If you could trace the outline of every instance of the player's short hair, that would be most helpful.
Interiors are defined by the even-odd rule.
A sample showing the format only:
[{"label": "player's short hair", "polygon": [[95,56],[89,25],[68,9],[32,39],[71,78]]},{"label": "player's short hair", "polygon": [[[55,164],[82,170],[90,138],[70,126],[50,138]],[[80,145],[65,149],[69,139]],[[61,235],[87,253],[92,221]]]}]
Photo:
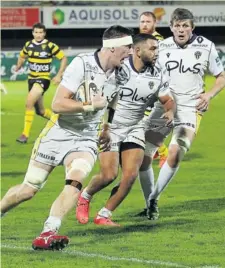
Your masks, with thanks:
[{"label": "player's short hair", "polygon": [[192,12],[187,9],[182,8],[178,8],[174,10],[171,16],[170,24],[173,25],[174,21],[185,20],[190,20],[191,22],[192,28],[194,25],[194,16]]},{"label": "player's short hair", "polygon": [[156,22],[156,17],[154,13],[150,11],[144,11],[146,12],[142,12],[139,17],[139,19],[140,19],[142,15],[150,17],[152,17],[155,22]]},{"label": "player's short hair", "polygon": [[35,23],[32,28],[32,30],[36,29],[34,28],[43,29],[44,32],[46,32],[46,28],[44,24],[40,23]]},{"label": "player's short hair", "polygon": [[144,33],[139,33],[141,34],[136,34],[133,38],[133,42],[134,46],[140,43],[145,42],[150,39],[158,41],[153,35]]},{"label": "player's short hair", "polygon": [[114,25],[108,28],[104,31],[102,39],[105,40],[109,39],[118,38],[126,36],[132,36],[133,34],[133,30],[129,28],[124,27],[119,25]]}]

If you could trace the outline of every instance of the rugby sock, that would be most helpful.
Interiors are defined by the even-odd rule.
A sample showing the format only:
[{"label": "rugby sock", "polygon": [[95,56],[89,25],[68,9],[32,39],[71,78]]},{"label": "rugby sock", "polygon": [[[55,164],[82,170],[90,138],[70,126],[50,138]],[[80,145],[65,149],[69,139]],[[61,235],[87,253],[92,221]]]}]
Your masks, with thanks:
[{"label": "rugby sock", "polygon": [[163,191],[163,190],[168,184],[175,175],[179,168],[179,166],[175,168],[171,168],[166,161],[160,170],[159,174],[154,190],[150,195],[150,200],[153,199],[157,199],[158,201],[160,193]]},{"label": "rugby sock", "polygon": [[139,178],[142,189],[145,198],[146,204],[146,208],[148,205],[148,200],[150,195],[154,188],[154,172],[152,167],[149,167],[149,169],[145,171],[139,171]]},{"label": "rugby sock", "polygon": [[24,125],[23,135],[26,135],[24,136],[29,137],[30,132],[31,128],[34,118],[34,111],[32,110],[26,110],[25,114]]},{"label": "rugby sock", "polygon": [[81,198],[82,197],[85,199],[90,201],[92,197],[90,194],[89,195],[85,189],[84,189],[81,194]]},{"label": "rugby sock", "polygon": [[110,218],[112,216],[112,212],[106,208],[104,207],[98,212],[97,219],[98,219],[102,217],[106,218]]},{"label": "rugby sock", "polygon": [[53,231],[58,232],[59,229],[61,225],[61,219],[57,217],[53,216],[49,216],[47,220],[45,221],[44,226],[42,233],[50,231]]},{"label": "rugby sock", "polygon": [[50,109],[45,109],[43,117],[47,119],[50,119],[53,113]]},{"label": "rugby sock", "polygon": [[160,157],[167,157],[168,155],[168,149],[166,145],[164,144],[158,148],[158,153]]}]

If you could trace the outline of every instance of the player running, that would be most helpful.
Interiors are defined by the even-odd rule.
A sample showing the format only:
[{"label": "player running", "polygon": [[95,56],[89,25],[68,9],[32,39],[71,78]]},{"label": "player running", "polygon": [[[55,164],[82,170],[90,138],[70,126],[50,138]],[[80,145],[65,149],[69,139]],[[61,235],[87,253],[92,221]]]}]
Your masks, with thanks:
[{"label": "player running", "polygon": [[94,220],[94,224],[103,225],[117,226],[119,225],[111,220],[112,212],[115,210],[128,194],[137,176],[141,164],[143,160],[145,145],[145,125],[143,119],[146,108],[158,97],[165,108],[165,112],[162,116],[164,124],[170,125],[173,120],[174,103],[169,90],[167,82],[163,81],[162,74],[159,68],[155,67],[154,65],[158,55],[158,43],[156,38],[148,34],[139,34],[134,37],[134,53],[124,64],[117,74],[120,92],[110,131],[112,142],[111,150],[108,152],[102,152],[99,154],[101,173],[93,177],[91,181],[81,194],[78,203],[76,213],[77,218],[80,223],[87,224],[89,217],[89,204],[93,195],[114,181],[117,177],[119,164],[119,157],[121,160],[122,176],[116,192],[109,199],[106,204],[98,213]]}]

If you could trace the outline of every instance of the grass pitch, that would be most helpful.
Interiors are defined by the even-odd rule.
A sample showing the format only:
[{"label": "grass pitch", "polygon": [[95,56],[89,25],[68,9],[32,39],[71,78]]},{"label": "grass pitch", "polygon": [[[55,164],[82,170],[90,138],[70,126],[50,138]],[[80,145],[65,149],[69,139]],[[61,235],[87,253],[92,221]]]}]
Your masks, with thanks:
[{"label": "grass pitch", "polygon": [[[160,211],[160,219],[156,221],[133,217],[145,206],[138,180],[127,198],[113,214],[113,219],[121,224],[121,228],[102,228],[93,224],[92,220],[96,213],[104,204],[110,192],[111,185],[95,196],[91,205],[91,222],[84,226],[77,223],[73,210],[63,222],[60,233],[70,236],[71,241],[68,247],[62,252],[38,252],[31,249],[32,240],[40,233],[44,222],[48,215],[51,204],[64,186],[64,171],[62,167],[58,167],[50,176],[48,182],[42,191],[31,200],[11,211],[2,219],[1,234],[1,262],[3,268],[54,267],[67,268],[74,267],[96,268],[109,267],[115,268],[132,267],[184,267],[225,267],[224,243],[225,237],[225,122],[224,111],[225,95],[225,90],[211,102],[210,108],[203,118],[199,133],[190,151],[186,156],[177,175],[162,195],[159,203]],[[25,145],[18,144],[15,140],[21,133],[23,127],[24,107],[27,90],[27,82],[4,82],[9,93],[2,97],[1,123],[2,131],[2,138],[1,149],[2,155],[1,176],[1,192],[3,196],[9,187],[22,182],[28,163],[32,147],[35,139],[46,124],[45,120],[36,116],[33,125],[29,143]],[[45,96],[46,107],[50,105],[55,89],[53,85]],[[207,87],[213,84],[213,79],[208,77],[206,81]],[[98,162],[92,173],[98,172]],[[158,174],[157,162],[153,166]]]}]

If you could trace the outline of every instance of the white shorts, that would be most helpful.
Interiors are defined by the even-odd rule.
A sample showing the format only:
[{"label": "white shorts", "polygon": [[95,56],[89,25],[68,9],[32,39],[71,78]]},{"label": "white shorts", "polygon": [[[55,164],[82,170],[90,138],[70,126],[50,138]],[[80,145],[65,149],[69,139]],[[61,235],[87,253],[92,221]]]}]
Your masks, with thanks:
[{"label": "white shorts", "polygon": [[172,130],[172,127],[167,127],[166,124],[166,119],[160,118],[165,112],[162,106],[161,105],[157,105],[159,106],[154,107],[151,112],[150,115],[144,118],[145,126],[145,131],[146,131],[150,130],[154,132],[159,133],[164,136],[167,137]]},{"label": "white shorts", "polygon": [[62,165],[65,158],[69,153],[74,152],[90,152],[96,162],[98,150],[97,137],[81,136],[80,135],[62,128],[50,121],[48,123],[39,136],[34,145],[32,153],[31,159],[51,166],[55,166]]},{"label": "white shorts", "polygon": [[133,126],[120,126],[113,124],[111,125],[111,129],[110,133],[112,142],[110,151],[115,151],[119,152],[121,143],[134,143],[140,145],[144,150],[145,146],[145,136],[144,125],[142,122],[138,124]]},{"label": "white shorts", "polygon": [[197,134],[199,127],[203,114],[203,113],[192,109],[184,108],[178,106],[177,109],[177,111],[174,120],[174,129],[180,128],[184,128],[192,130],[196,134]]}]

